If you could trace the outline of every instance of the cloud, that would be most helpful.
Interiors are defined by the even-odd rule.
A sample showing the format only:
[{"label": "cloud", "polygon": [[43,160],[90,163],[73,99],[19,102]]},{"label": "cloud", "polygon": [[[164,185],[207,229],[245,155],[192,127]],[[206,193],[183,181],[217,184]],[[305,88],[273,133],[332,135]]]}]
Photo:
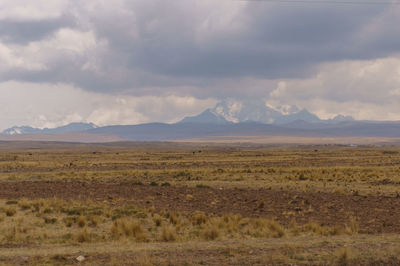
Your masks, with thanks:
[{"label": "cloud", "polygon": [[100,126],[115,124],[134,124],[157,121],[168,122],[175,122],[187,115],[193,115],[215,105],[216,100],[212,99],[198,99],[193,97],[170,95],[166,97],[152,96],[144,96],[140,97],[118,94],[112,95],[87,91],[65,84],[42,84],[11,81],[9,82],[0,83],[0,112],[2,115],[0,122],[0,130],[16,125],[29,125],[42,128],[45,127],[54,127],[64,125],[73,122],[92,122]]},{"label": "cloud", "polygon": [[269,102],[276,106],[294,104],[302,107],[306,107],[325,118],[330,118],[339,113],[351,115],[358,119],[396,120],[400,120],[400,108],[398,104],[400,100],[400,57],[389,57],[387,58],[363,61],[346,61],[331,63],[327,63],[320,66],[318,74],[310,78],[304,79],[293,79],[281,80],[273,91],[269,94]]},{"label": "cloud", "polygon": [[36,41],[43,39],[48,37],[61,28],[72,27],[77,27],[76,23],[72,17],[62,16],[63,17],[49,18],[40,20],[24,21],[5,20],[1,20],[0,27],[0,34],[2,42],[9,43],[15,43],[27,45],[29,42]]},{"label": "cloud", "polygon": [[[8,31],[0,30],[0,35],[3,40],[2,46],[17,51],[24,51],[23,58],[36,58],[35,63],[45,65],[40,69],[11,68],[0,75],[3,81],[11,79],[32,82],[68,83],[87,90],[105,92],[126,91],[138,95],[171,93],[201,97],[212,97],[219,92],[213,88],[225,80],[299,78],[308,77],[316,73],[321,63],[345,60],[366,60],[386,57],[400,51],[400,28],[392,26],[400,24],[400,8],[396,5],[337,5],[228,1],[180,0],[172,1],[152,0],[122,1],[99,1],[91,2],[79,0],[65,1],[60,0],[42,10],[33,5],[27,5],[21,0],[2,8],[11,12],[0,13],[5,25],[13,25]],[[33,22],[32,32],[24,39],[20,34]],[[63,43],[71,44],[74,48],[62,47]],[[218,88],[230,94],[230,88]],[[84,45],[78,53],[75,46]],[[39,7],[45,3],[39,1]]]},{"label": "cloud", "polygon": [[[306,107],[326,117],[342,112],[361,118],[385,118],[385,112],[395,119],[400,112],[395,105],[400,93],[397,69],[400,47],[400,5],[358,5],[287,3],[275,3],[258,1],[206,0],[137,0],[93,1],[73,0],[35,1],[17,0],[0,2],[0,81],[5,112],[11,116],[16,111],[15,122],[2,116],[9,126],[22,123],[42,126],[75,120],[89,120],[100,124],[133,123],[152,121],[173,121],[212,105],[217,99],[232,98],[264,98],[274,105]],[[33,115],[25,118],[12,105],[18,106]],[[62,104],[55,92],[63,96],[66,102]],[[30,91],[40,94],[41,98],[31,95]],[[18,91],[24,92],[17,98]]]},{"label": "cloud", "polygon": [[24,0],[15,0],[11,1],[2,1],[0,4],[0,20],[21,21],[19,22],[25,21],[29,22],[55,18],[60,17],[64,11],[67,7],[69,1],[61,0],[54,0],[50,1],[44,0],[37,0],[33,2]]}]

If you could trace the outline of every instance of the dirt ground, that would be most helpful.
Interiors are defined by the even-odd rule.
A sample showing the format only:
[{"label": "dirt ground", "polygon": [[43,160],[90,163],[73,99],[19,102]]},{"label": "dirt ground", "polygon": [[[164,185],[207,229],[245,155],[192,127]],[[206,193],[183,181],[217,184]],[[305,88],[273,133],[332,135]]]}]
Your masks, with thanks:
[{"label": "dirt ground", "polygon": [[[94,265],[289,265],[400,265],[400,259],[400,150],[398,146],[359,146],[337,145],[261,146],[257,144],[223,144],[147,143],[125,143],[104,145],[45,143],[15,143],[6,145],[0,142],[0,223],[2,227],[0,249],[0,265],[69,265],[73,264]],[[211,219],[228,219],[224,214],[240,214],[246,221],[263,219],[245,219],[260,217],[273,220],[287,233],[278,237],[257,237],[251,233],[229,234],[230,226],[220,227],[210,223],[185,231],[172,221],[169,216],[189,217],[196,211],[203,211]],[[111,235],[115,212],[136,207],[143,208],[137,213],[148,213],[146,220],[132,215],[121,217],[122,220],[140,221],[150,240],[146,243],[131,237],[116,239]],[[60,211],[59,202],[67,206],[97,206],[105,210],[100,216],[88,213],[70,214]],[[162,228],[156,226],[156,217],[162,217],[162,225],[179,233],[177,238],[170,243],[161,239]],[[215,239],[205,238],[202,232],[211,228],[220,233]],[[81,264],[75,259],[84,254],[85,259]],[[78,236],[87,236],[87,240],[78,241]],[[304,231],[294,233],[302,224]],[[43,204],[37,211],[34,204]],[[63,201],[42,200],[55,198]],[[198,238],[191,237],[197,232]],[[189,237],[182,237],[185,232]]]},{"label": "dirt ground", "polygon": [[350,217],[354,217],[359,225],[361,233],[400,233],[400,201],[400,197],[374,196],[342,195],[337,193],[286,191],[276,191],[265,189],[223,189],[204,187],[161,186],[87,183],[79,182],[0,182],[0,199],[16,199],[25,198],[29,199],[52,198],[58,198],[66,200],[88,200],[101,202],[105,201],[116,204],[127,203],[134,204],[140,207],[154,207],[158,210],[186,212],[202,211],[211,214],[221,215],[229,213],[240,214],[244,217],[264,217],[277,220],[282,224],[286,225],[294,218],[299,225],[314,222],[328,226],[343,225],[349,222]]}]

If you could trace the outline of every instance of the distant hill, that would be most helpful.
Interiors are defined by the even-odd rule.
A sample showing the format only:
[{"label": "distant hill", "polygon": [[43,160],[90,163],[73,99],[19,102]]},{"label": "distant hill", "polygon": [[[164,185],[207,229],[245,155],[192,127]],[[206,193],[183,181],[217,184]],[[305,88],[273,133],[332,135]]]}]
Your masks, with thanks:
[{"label": "distant hill", "polygon": [[291,137],[334,138],[355,137],[400,138],[400,122],[356,121],[352,117],[340,115],[328,120],[322,120],[315,115],[305,109],[300,110],[294,107],[281,111],[268,107],[263,101],[243,102],[224,101],[217,104],[214,108],[206,110],[197,116],[187,117],[175,124],[157,123],[151,123],[135,125],[121,125],[98,127],[90,123],[72,123],[64,126],[51,129],[39,129],[26,126],[22,127],[14,127],[6,130],[0,135],[0,139],[21,139],[25,140],[34,139],[60,141],[73,139],[77,141],[81,138],[83,142],[108,140],[151,141],[159,141],[201,138],[224,136],[229,137],[239,136],[277,137],[275,136]]},{"label": "distant hill", "polygon": [[373,122],[365,121],[343,122],[335,124],[323,123],[310,123],[303,121],[298,121],[295,123],[282,125],[255,123],[257,122],[226,123],[222,124],[208,123],[194,123],[192,122],[171,124],[157,123],[123,126],[115,126],[101,127],[85,131],[92,134],[115,135],[127,140],[138,141],[154,141],[173,140],[217,136],[285,136],[308,137],[316,137],[320,138],[329,137],[373,137],[400,138],[400,122]]},{"label": "distant hill", "polygon": [[[60,141],[71,138],[65,138],[66,134],[74,134],[74,139],[79,142],[79,136],[84,136],[83,142],[90,142],[91,136],[94,142],[98,141],[100,136],[106,137],[110,140],[153,141],[158,141],[188,139],[208,137],[227,136],[286,136],[322,138],[331,137],[370,137],[393,138],[400,138],[400,122],[347,121],[336,123],[322,122],[312,123],[301,120],[297,120],[289,123],[280,125],[274,124],[266,124],[248,121],[236,123],[227,122],[223,123],[202,123],[189,122],[172,124],[158,123],[153,123],[134,125],[123,125],[100,127],[92,127],[89,129],[73,133],[57,133],[59,129],[50,131],[51,133],[43,133],[8,135],[4,134],[0,135],[0,139],[8,140],[19,139],[27,140],[34,139]],[[78,128],[74,128],[73,130],[78,130]],[[11,137],[20,137],[18,138],[9,138]]]},{"label": "distant hill", "polygon": [[96,128],[96,126],[92,123],[70,123],[70,124],[63,126],[55,128],[45,128],[43,129],[35,128],[28,126],[19,126],[21,127],[16,126],[11,128],[9,128],[3,131],[2,134],[9,135],[31,134],[56,134],[65,133],[82,132],[91,129]]}]

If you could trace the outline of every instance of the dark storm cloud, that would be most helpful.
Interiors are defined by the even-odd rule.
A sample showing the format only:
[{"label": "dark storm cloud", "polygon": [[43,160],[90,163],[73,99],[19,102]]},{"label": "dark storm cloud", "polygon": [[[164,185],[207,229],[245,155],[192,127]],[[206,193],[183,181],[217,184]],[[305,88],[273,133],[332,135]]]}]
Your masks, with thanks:
[{"label": "dark storm cloud", "polygon": [[[104,37],[109,39],[112,47],[122,55],[128,69],[138,68],[151,73],[179,78],[189,77],[202,79],[224,77],[253,76],[272,79],[302,77],[310,74],[314,65],[322,62],[337,61],[347,59],[370,59],[389,55],[400,50],[400,32],[394,25],[399,21],[390,11],[387,6],[296,5],[260,3],[250,3],[241,12],[239,18],[245,29],[220,31],[217,36],[207,37],[200,42],[196,42],[198,26],[208,17],[194,14],[187,3],[181,3],[185,8],[177,8],[176,4],[148,5],[159,8],[150,9],[146,4],[142,5],[134,24],[139,36],[137,39],[129,37],[127,24],[115,23],[117,31],[107,22],[108,31],[98,29]],[[372,24],[382,17],[384,22],[377,26],[387,32],[383,37],[381,32],[362,33]],[[147,29],[151,21],[156,21],[163,26],[152,32]],[[136,6],[130,6],[134,11]]]},{"label": "dark storm cloud", "polygon": [[[174,76],[211,77],[255,76],[274,79],[279,78],[292,78],[307,75],[312,65],[323,62],[347,59],[368,59],[388,55],[400,49],[398,45],[400,38],[393,26],[393,17],[387,19],[388,24],[381,25],[385,28],[390,27],[386,36],[377,36],[372,34],[361,39],[360,35],[364,29],[385,11],[387,7],[377,6],[358,6],[354,7],[310,5],[292,6],[284,4],[277,5],[265,3],[252,3],[242,11],[245,17],[246,29],[242,31],[223,33],[198,45],[192,42],[194,37],[186,34],[179,35],[183,32],[178,30],[173,36],[178,38],[162,38],[160,43],[149,42],[140,47],[140,52],[132,55],[131,61],[133,65],[138,64],[149,71]],[[172,26],[169,32],[174,32]]]},{"label": "dark storm cloud", "polygon": [[[64,10],[65,17],[34,22],[21,22],[3,21],[0,25],[0,35],[4,41],[23,43],[46,38],[58,29],[68,27],[75,30],[94,32],[96,39],[105,43],[101,48],[95,47],[89,51],[91,58],[95,57],[95,70],[84,68],[89,56],[62,52],[50,62],[45,62],[46,68],[42,70],[16,70],[4,71],[0,77],[4,80],[14,79],[41,82],[61,82],[70,83],[88,90],[101,91],[120,91],[128,89],[135,94],[152,94],[165,92],[186,93],[204,97],[216,95],[214,85],[220,79],[237,79],[249,77],[268,79],[308,77],[313,74],[320,63],[352,59],[371,59],[389,56],[400,51],[399,6],[375,5],[342,5],[251,2],[247,3],[232,1],[222,5],[217,5],[210,1],[206,4],[202,1],[173,1],[147,0],[119,2],[118,10],[111,1],[106,7],[86,9],[84,2],[76,1],[73,10]],[[193,87],[192,91],[187,87]]]}]

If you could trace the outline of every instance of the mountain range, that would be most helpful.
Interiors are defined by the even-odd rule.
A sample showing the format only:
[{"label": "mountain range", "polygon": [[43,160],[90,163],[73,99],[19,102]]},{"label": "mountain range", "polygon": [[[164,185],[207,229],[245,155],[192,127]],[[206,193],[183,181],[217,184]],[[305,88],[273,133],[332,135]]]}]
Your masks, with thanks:
[{"label": "mountain range", "polygon": [[306,109],[300,110],[296,107],[285,108],[291,111],[284,113],[269,106],[263,101],[244,101],[240,102],[231,100],[226,100],[218,103],[214,108],[205,110],[205,111],[198,115],[190,117],[186,117],[179,123],[212,123],[223,124],[232,123],[255,122],[265,124],[272,124],[281,125],[294,122],[295,121],[304,121],[310,123],[317,123],[321,122],[326,123],[334,123],[348,121],[355,121],[351,116],[338,115],[332,119],[326,120],[321,120],[317,115],[313,114]]},{"label": "mountain range", "polygon": [[9,135],[32,134],[54,134],[63,133],[82,132],[87,130],[97,128],[95,127],[97,126],[92,123],[84,123],[78,122],[80,123],[70,123],[70,124],[54,128],[45,128],[43,129],[35,128],[28,126],[17,126],[10,128],[7,129],[2,132],[2,134]]},{"label": "mountain range", "polygon": [[0,134],[0,139],[9,139],[16,136],[64,136],[68,135],[68,139],[78,139],[85,135],[85,142],[90,142],[90,136],[93,136],[93,141],[100,139],[108,139],[138,141],[160,141],[225,136],[281,136],[314,137],[322,138],[327,137],[371,137],[400,138],[400,122],[384,121],[357,121],[349,116],[337,115],[334,119],[323,120],[305,109],[301,110],[295,107],[287,108],[285,112],[275,109],[260,101],[242,102],[229,100],[218,103],[214,108],[208,109],[196,116],[186,117],[180,121],[172,124],[162,123],[151,123],[135,125],[121,125],[98,127],[91,123],[72,123],[61,127],[40,129],[26,126],[9,128]]}]

